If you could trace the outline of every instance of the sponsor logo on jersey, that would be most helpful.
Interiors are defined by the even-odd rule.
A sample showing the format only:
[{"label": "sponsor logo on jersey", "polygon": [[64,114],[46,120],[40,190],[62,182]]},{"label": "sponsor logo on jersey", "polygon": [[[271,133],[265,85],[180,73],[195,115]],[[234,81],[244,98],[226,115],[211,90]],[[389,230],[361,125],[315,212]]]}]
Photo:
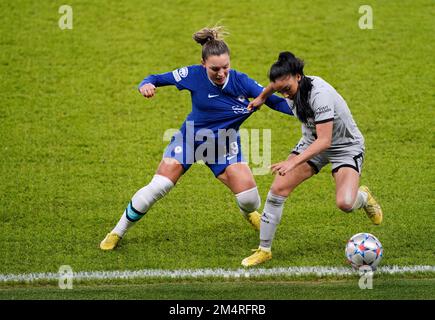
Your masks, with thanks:
[{"label": "sponsor logo on jersey", "polygon": [[233,112],[236,114],[244,114],[249,113],[249,112],[245,106],[241,106],[237,105],[236,106],[232,106]]},{"label": "sponsor logo on jersey", "polygon": [[212,98],[220,96],[218,94],[216,95],[208,94],[208,98]]},{"label": "sponsor logo on jersey", "polygon": [[328,106],[324,106],[319,108],[316,110],[316,115],[322,114],[323,113],[330,112],[333,110]]}]

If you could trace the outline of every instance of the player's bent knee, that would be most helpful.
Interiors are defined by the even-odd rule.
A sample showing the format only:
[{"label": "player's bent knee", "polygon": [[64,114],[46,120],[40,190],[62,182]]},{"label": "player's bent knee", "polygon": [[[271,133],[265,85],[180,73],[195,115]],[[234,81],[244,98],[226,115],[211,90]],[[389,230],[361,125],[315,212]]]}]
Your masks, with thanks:
[{"label": "player's bent knee", "polygon": [[169,179],[175,184],[182,175],[184,173],[184,169],[182,164],[177,160],[172,158],[163,158],[157,170],[156,175],[164,176],[165,177]]},{"label": "player's bent knee", "polygon": [[146,213],[154,203],[162,198],[174,187],[174,183],[168,178],[164,176],[156,174],[148,185],[142,188],[133,196],[132,201],[132,205],[134,209],[142,213]]},{"label": "player's bent knee", "polygon": [[286,197],[294,190],[287,185],[281,184],[273,184],[270,190],[270,191],[272,194],[281,196]]},{"label": "player's bent knee", "polygon": [[352,211],[353,211],[353,203],[350,203],[350,202],[343,199],[337,199],[336,202],[337,207],[342,211],[348,213]]},{"label": "player's bent knee", "polygon": [[246,213],[250,213],[256,211],[261,205],[261,200],[258,191],[257,187],[256,187],[249,189],[236,194],[236,197],[238,205],[241,210]]}]

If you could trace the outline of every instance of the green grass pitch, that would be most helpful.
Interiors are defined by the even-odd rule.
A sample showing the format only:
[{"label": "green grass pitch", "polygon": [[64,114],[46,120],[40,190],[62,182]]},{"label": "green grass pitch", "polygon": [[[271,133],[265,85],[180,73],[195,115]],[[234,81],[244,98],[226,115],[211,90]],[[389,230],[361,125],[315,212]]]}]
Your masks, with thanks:
[{"label": "green grass pitch", "polygon": [[[385,249],[382,265],[435,265],[435,203],[434,136],[435,120],[434,97],[434,2],[430,0],[366,1],[373,9],[373,30],[363,30],[358,27],[360,1],[231,1],[68,1],[73,10],[73,30],[61,30],[58,25],[60,1],[17,1],[0,1],[0,274],[24,274],[40,272],[57,272],[60,265],[70,265],[74,271],[96,271],[154,269],[239,268],[241,260],[258,244],[258,236],[241,217],[233,195],[202,165],[194,165],[165,199],[158,203],[129,233],[115,252],[102,252],[97,245],[115,225],[132,195],[152,178],[167,143],[163,138],[166,129],[178,128],[190,110],[190,95],[171,87],[159,88],[155,98],[146,101],[136,90],[137,85],[147,74],[164,72],[200,62],[200,47],[190,37],[200,28],[220,22],[231,32],[227,42],[231,49],[232,68],[244,72],[262,84],[267,84],[267,71],[280,51],[289,50],[306,60],[306,74],[320,76],[332,84],[346,100],[359,127],[366,139],[366,154],[361,183],[369,185],[383,207],[385,218],[382,226],[372,226],[362,212],[344,214],[335,207],[335,189],[329,166],[297,189],[288,200],[274,242],[274,258],[263,267],[320,266],[345,267],[344,244],[356,232],[371,232],[379,238]],[[54,285],[0,283],[0,299],[77,298],[81,299],[133,297],[138,290],[144,299],[225,299],[314,299],[329,296],[338,299],[365,297],[354,280],[278,280],[268,284],[274,288],[270,296],[261,295],[262,281],[225,282],[221,279],[202,281],[149,281],[78,284],[72,292],[62,292]],[[300,137],[300,122],[264,108],[243,124],[243,129],[271,129],[272,163],[283,160]],[[368,297],[388,299],[407,298],[434,299],[434,273],[424,276],[381,277]],[[273,179],[270,174],[255,176],[263,203]]]}]

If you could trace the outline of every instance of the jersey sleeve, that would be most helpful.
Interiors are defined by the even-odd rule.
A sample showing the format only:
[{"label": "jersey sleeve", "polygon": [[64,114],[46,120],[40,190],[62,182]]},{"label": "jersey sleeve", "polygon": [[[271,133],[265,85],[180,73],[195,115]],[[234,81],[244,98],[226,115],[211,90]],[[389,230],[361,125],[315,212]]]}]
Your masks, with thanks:
[{"label": "jersey sleeve", "polygon": [[139,85],[138,89],[144,85],[148,83],[152,84],[157,87],[172,85],[175,85],[179,90],[188,89],[190,88],[189,83],[190,82],[188,78],[190,71],[191,75],[194,68],[194,66],[187,67],[183,67],[170,72],[159,74],[150,75],[143,79]]},{"label": "jersey sleeve", "polygon": [[312,104],[312,108],[314,112],[314,121],[316,124],[328,122],[334,120],[334,106],[332,98],[328,93],[320,92],[314,98]]},{"label": "jersey sleeve", "polygon": [[[266,100],[265,104],[272,109],[276,111],[284,113],[290,115],[294,115],[286,100],[277,96],[278,95],[272,95]],[[256,98],[264,89],[264,87],[256,82],[256,81],[250,78],[246,75],[242,74],[242,82],[249,98]]]}]

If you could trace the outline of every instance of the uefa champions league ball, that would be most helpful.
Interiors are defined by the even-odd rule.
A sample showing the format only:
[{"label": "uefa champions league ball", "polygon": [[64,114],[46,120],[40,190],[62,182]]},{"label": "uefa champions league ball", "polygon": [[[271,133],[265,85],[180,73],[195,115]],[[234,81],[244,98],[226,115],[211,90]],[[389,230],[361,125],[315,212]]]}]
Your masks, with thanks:
[{"label": "uefa champions league ball", "polygon": [[383,248],[381,242],[373,235],[369,233],[358,233],[351,237],[346,244],[345,253],[347,259],[354,269],[359,270],[363,267],[370,267],[374,272],[382,259],[383,253]]}]

